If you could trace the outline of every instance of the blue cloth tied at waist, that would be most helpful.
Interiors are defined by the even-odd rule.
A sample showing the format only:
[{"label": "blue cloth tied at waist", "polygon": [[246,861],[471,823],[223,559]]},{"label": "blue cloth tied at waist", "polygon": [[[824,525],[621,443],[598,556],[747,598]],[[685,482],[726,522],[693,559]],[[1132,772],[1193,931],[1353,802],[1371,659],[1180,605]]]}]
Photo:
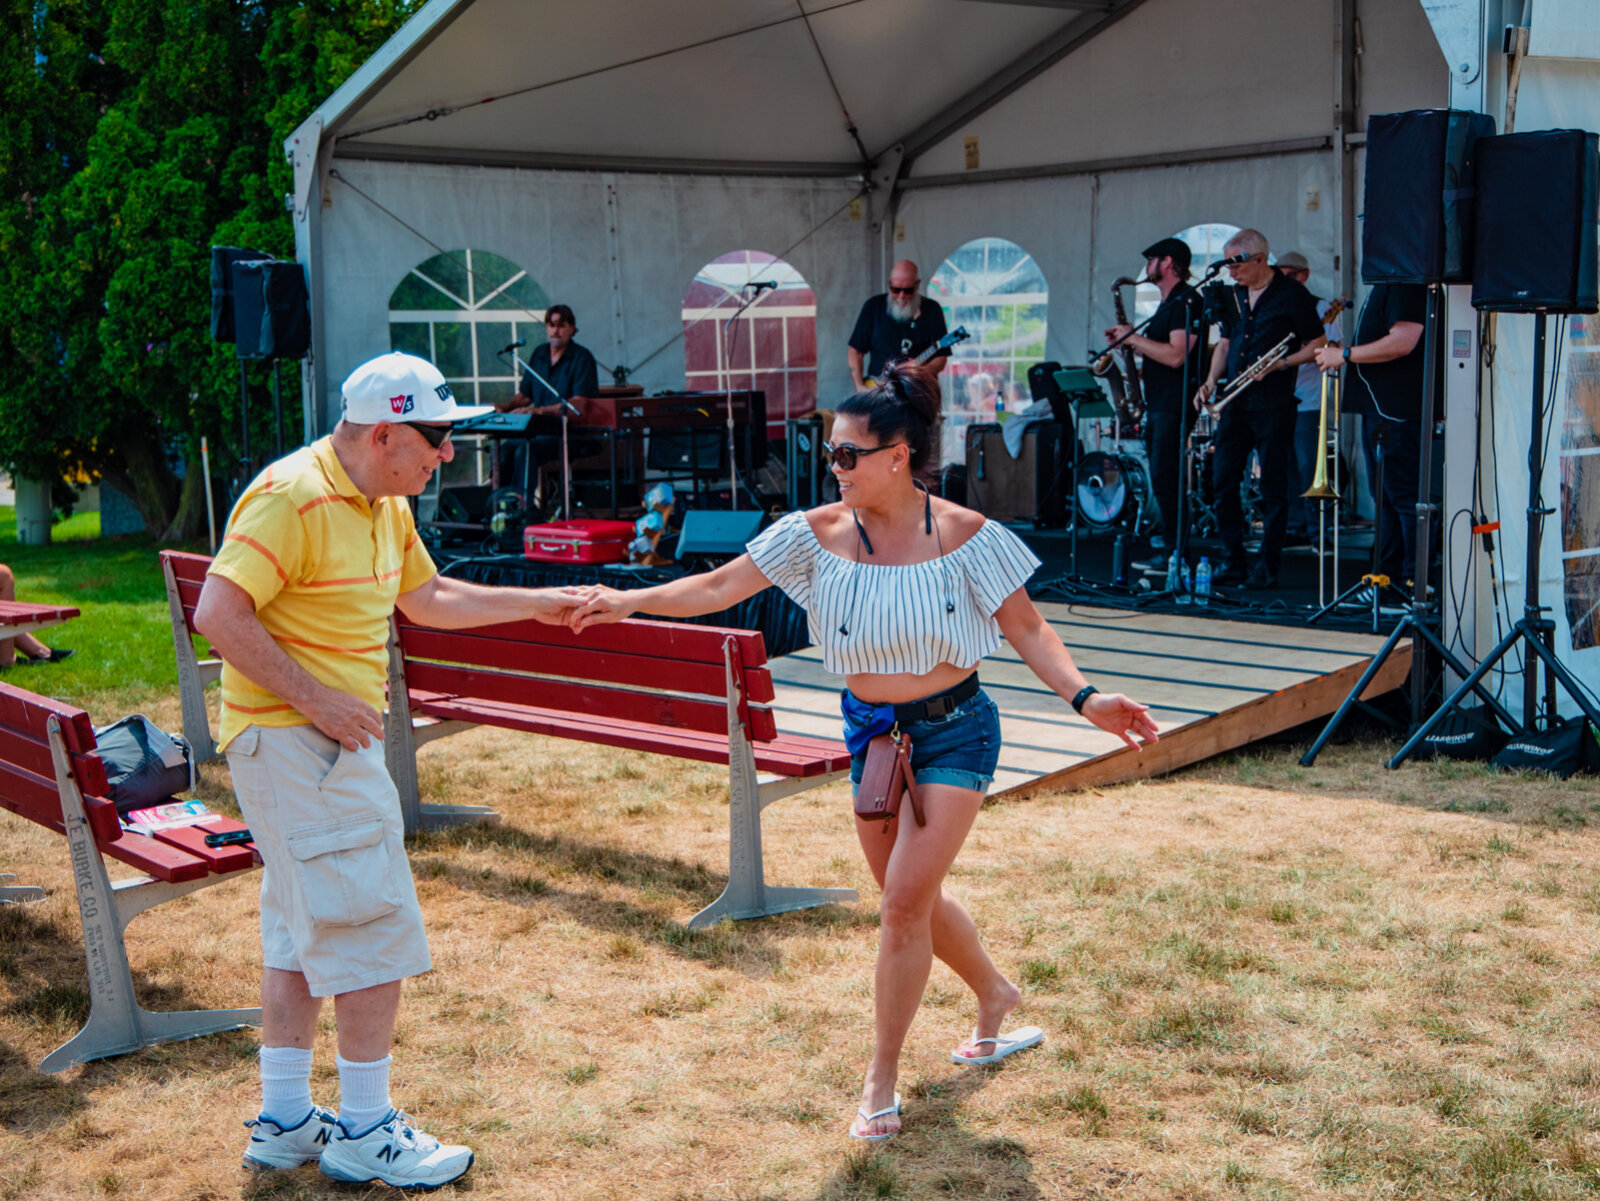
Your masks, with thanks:
[{"label": "blue cloth tied at waist", "polygon": [[895,706],[891,704],[874,705],[861,700],[846,689],[841,691],[841,708],[844,720],[845,743],[852,756],[863,754],[872,738],[890,731],[895,725]]}]

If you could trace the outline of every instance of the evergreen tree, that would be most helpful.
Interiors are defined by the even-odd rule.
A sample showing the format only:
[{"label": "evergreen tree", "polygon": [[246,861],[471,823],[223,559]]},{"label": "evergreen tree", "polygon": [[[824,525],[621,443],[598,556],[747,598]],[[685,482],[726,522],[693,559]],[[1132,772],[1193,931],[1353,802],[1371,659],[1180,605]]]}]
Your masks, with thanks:
[{"label": "evergreen tree", "polygon": [[[176,454],[198,467],[201,436],[212,441],[214,469],[226,474],[241,452],[239,372],[232,348],[210,342],[209,246],[242,245],[292,259],[293,229],[283,201],[293,184],[282,140],[404,21],[421,0],[322,0],[266,6],[229,0],[0,0],[7,22],[20,36],[0,42],[0,97],[11,120],[0,126],[0,242],[5,272],[0,298],[0,350],[15,369],[0,379],[0,466],[27,478],[64,479],[83,472],[98,474],[133,495],[148,528],[168,538],[193,536],[205,516],[200,471],[189,471],[181,488],[172,467]],[[250,402],[252,450],[272,446],[271,407],[262,382]],[[298,411],[299,372],[285,371],[285,411]]]}]

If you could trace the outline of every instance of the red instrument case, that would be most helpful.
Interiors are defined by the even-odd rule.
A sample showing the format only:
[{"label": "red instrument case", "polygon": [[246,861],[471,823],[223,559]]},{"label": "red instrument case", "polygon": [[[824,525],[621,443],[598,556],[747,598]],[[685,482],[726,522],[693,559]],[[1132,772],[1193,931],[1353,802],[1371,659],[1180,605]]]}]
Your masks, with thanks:
[{"label": "red instrument case", "polygon": [[526,559],[541,562],[599,564],[625,562],[628,558],[628,545],[634,535],[634,523],[622,521],[582,519],[569,521],[530,525],[524,529],[524,555]]}]

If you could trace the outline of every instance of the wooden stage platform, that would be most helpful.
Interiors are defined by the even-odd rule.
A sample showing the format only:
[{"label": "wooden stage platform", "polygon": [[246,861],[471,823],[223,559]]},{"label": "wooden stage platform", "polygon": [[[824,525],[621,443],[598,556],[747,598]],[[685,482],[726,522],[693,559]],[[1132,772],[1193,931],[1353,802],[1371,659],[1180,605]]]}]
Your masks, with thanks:
[{"label": "wooden stage platform", "polygon": [[[1233,622],[1215,615],[1182,616],[1045,603],[1038,607],[1058,631],[1087,677],[1104,691],[1121,691],[1150,706],[1162,735],[1159,743],[1137,754],[1082,719],[1043,686],[1006,642],[980,665],[980,676],[1000,710],[1004,745],[991,796],[1022,797],[1038,792],[1071,790],[1162,774],[1317,718],[1332,714],[1384,642],[1380,637],[1306,628]],[[813,647],[771,661],[777,696],[773,706],[780,732],[840,737],[838,695],[842,680],[822,670],[819,651]],[[1402,642],[1368,689],[1367,700],[1401,685],[1411,665],[1410,642]]]}]

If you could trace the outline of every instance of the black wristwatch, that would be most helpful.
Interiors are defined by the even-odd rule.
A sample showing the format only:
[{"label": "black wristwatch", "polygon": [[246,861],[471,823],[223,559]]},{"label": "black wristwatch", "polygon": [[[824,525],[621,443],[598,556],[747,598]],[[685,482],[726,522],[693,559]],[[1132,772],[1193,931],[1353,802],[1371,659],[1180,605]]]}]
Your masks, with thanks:
[{"label": "black wristwatch", "polygon": [[1351,354],[1353,347],[1349,346],[1344,346],[1342,353],[1342,361],[1346,363],[1350,362],[1351,358]]},{"label": "black wristwatch", "polygon": [[1087,685],[1071,699],[1070,703],[1075,712],[1081,715],[1084,705],[1089,697],[1099,691],[1094,685]]}]

